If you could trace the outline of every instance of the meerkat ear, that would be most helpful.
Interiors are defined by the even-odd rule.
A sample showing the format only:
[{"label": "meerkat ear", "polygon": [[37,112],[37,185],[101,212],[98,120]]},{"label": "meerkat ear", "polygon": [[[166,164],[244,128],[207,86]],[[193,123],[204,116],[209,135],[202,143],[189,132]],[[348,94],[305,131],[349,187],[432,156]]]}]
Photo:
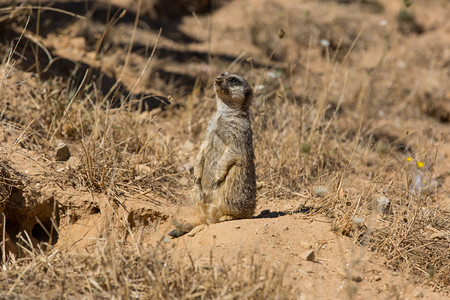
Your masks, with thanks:
[{"label": "meerkat ear", "polygon": [[247,90],[245,93],[245,99],[247,99],[252,95],[252,91],[251,90]]}]

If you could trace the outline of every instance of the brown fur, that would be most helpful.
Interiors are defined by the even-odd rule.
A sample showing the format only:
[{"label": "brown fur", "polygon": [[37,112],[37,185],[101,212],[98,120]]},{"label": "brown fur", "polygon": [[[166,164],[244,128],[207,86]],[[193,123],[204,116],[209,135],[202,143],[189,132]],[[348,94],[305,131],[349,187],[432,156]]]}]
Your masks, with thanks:
[{"label": "brown fur", "polygon": [[214,87],[216,92],[217,108],[216,114],[209,122],[205,138],[202,144],[194,166],[194,174],[195,184],[191,192],[192,199],[198,214],[199,220],[195,225],[175,223],[176,229],[168,234],[173,237],[178,237],[187,233],[192,236],[203,229],[206,224],[252,217],[256,204],[256,184],[253,143],[253,137],[249,114],[249,109],[253,96],[253,92],[251,87],[243,77],[225,72],[216,78]]},{"label": "brown fur", "polygon": [[253,215],[256,204],[256,184],[251,124],[249,114],[249,107],[251,103],[253,94],[252,89],[245,79],[237,75],[224,73],[216,78],[214,87],[216,92],[217,106],[216,114],[209,123],[204,141],[198,154],[194,168],[195,185],[191,194],[200,218],[200,223],[206,224],[234,219],[249,218]]}]

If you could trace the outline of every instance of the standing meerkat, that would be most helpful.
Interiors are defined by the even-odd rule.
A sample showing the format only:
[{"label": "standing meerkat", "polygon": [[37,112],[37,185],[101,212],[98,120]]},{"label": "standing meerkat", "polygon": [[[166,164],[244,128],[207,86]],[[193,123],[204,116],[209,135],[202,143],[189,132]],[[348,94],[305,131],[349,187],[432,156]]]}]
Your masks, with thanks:
[{"label": "standing meerkat", "polygon": [[193,225],[183,228],[178,228],[169,234],[173,236],[179,236],[193,229],[188,235],[193,235],[204,228],[205,224],[252,217],[256,206],[256,183],[253,142],[253,137],[249,113],[249,109],[253,96],[252,88],[243,77],[225,72],[215,79],[214,87],[217,103],[217,112],[208,125],[205,138],[202,144],[194,166],[194,176],[195,184],[191,192],[192,199],[199,217],[200,225],[192,229]]}]

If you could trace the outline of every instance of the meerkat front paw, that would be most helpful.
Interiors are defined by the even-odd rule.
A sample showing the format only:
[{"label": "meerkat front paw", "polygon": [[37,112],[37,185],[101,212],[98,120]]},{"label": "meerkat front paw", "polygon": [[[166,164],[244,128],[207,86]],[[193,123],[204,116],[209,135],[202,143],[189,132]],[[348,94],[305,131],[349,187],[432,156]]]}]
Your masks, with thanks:
[{"label": "meerkat front paw", "polygon": [[222,175],[221,173],[220,175],[216,175],[213,182],[213,185],[216,186],[220,185],[225,179],[226,178],[226,174]]}]

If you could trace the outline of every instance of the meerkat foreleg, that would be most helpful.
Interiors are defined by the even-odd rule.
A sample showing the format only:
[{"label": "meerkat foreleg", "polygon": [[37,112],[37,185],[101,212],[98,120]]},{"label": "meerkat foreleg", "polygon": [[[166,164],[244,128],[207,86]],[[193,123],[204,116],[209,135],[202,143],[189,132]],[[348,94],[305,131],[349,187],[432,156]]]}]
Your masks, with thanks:
[{"label": "meerkat foreleg", "polygon": [[240,156],[234,151],[233,147],[229,146],[219,160],[217,164],[215,176],[214,180],[214,184],[217,185],[224,181],[230,170],[235,164],[237,164]]}]

